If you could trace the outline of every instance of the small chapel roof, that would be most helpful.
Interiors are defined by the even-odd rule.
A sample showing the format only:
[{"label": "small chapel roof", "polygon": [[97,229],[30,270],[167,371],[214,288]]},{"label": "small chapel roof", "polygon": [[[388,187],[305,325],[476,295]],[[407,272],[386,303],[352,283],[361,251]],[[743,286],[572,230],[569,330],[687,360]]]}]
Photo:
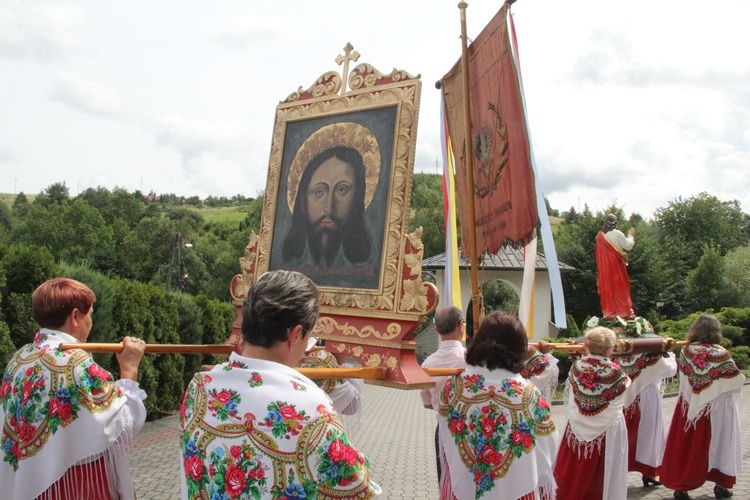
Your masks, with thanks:
[{"label": "small chapel roof", "polygon": [[[480,268],[486,270],[515,270],[522,271],[524,267],[523,249],[507,245],[502,247],[497,254],[484,254],[483,259],[483,264],[480,264]],[[445,252],[437,255],[423,259],[422,266],[423,270],[430,270],[443,269],[445,266]],[[538,251],[536,261],[536,270],[548,271],[547,260],[543,253]],[[461,254],[459,250],[459,267],[463,269],[468,269],[469,259]],[[572,272],[577,269],[567,264],[558,261],[561,273]]]}]

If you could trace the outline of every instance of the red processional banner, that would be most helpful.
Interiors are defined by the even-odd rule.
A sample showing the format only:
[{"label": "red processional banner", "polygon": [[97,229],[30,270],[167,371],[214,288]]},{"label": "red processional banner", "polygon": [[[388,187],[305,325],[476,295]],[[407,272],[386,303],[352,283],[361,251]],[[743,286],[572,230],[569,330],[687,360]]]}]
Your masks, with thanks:
[{"label": "red processional banner", "polygon": [[[526,243],[534,234],[538,221],[535,190],[528,133],[517,66],[514,61],[507,19],[507,3],[468,48],[471,115],[471,141],[466,138],[462,67],[460,59],[442,79],[441,83],[450,136],[457,165],[456,184],[459,220],[461,224],[462,248],[464,255],[469,255],[470,229],[475,228],[477,239],[477,256],[486,250],[494,254],[506,243]],[[474,184],[472,190],[475,213],[473,225],[468,219],[470,198],[466,188],[467,178],[466,147],[473,148],[473,166]]]}]

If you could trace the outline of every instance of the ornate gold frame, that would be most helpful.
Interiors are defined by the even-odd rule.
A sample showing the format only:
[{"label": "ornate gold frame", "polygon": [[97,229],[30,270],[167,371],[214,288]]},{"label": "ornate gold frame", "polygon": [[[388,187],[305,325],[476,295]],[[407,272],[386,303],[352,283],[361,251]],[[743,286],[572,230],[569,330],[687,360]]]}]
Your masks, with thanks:
[{"label": "ornate gold frame", "polygon": [[[307,89],[299,88],[277,106],[260,231],[260,235],[251,234],[245,255],[241,260],[242,273],[233,279],[230,290],[237,306],[257,276],[268,270],[278,203],[288,204],[287,193],[279,193],[282,176],[282,160],[288,125],[295,122],[390,107],[396,107],[395,130],[388,188],[385,227],[379,278],[377,289],[345,288],[321,286],[321,313],[409,321],[417,321],[433,310],[437,301],[437,290],[431,283],[423,282],[421,277],[423,249],[420,229],[407,235],[421,83],[419,75],[413,76],[404,71],[396,69],[385,75],[369,64],[358,64],[348,76],[348,61],[356,61],[359,56],[349,43],[336,61],[344,64],[343,77],[337,72],[326,72]],[[349,91],[341,85],[348,78]]]}]

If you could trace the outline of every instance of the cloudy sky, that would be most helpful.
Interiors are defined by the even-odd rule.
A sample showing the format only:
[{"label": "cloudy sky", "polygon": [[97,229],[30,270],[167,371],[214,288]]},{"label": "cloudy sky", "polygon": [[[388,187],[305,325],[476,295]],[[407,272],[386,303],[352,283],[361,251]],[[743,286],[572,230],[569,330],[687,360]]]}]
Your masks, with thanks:
[{"label": "cloudy sky", "polygon": [[[340,68],[333,61],[350,41],[364,61],[385,72],[395,67],[421,76],[423,82],[415,171],[436,172],[439,159],[439,93],[433,85],[460,56],[458,0],[296,1],[259,2],[242,0],[130,2],[0,0],[0,192],[38,193],[52,183],[65,181],[72,195],[95,186],[202,196],[254,195],[264,187],[276,104],[301,86],[307,88],[320,74]],[[622,2],[597,1],[519,0],[513,5],[534,149],[543,190],[555,208],[602,209],[612,203],[647,217],[679,196],[684,198],[706,191],[724,200],[739,199],[745,212],[750,212],[750,53],[750,4],[747,0]],[[470,0],[467,13],[469,38],[476,36],[499,8],[500,1]]]}]

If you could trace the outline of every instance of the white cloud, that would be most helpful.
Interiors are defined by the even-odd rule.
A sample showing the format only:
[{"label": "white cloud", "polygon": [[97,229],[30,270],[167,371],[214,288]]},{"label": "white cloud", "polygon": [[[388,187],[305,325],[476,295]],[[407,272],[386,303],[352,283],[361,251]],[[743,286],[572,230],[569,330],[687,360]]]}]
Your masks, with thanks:
[{"label": "white cloud", "polygon": [[218,42],[229,48],[236,49],[244,49],[258,42],[269,43],[282,38],[287,35],[289,31],[283,18],[278,16],[269,17],[263,16],[240,14],[235,14],[231,19],[222,24],[212,23],[207,26],[207,33],[209,38]]},{"label": "white cloud", "polygon": [[168,148],[179,156],[179,162],[159,173],[161,177],[174,179],[175,183],[166,191],[185,192],[203,197],[210,195],[221,195],[242,193],[252,195],[264,186],[268,162],[266,149],[260,150],[251,129],[246,123],[231,121],[219,121],[201,120],[175,115],[153,116],[144,119],[144,128],[155,137],[157,143]]},{"label": "white cloud", "polygon": [[6,163],[17,162],[18,158],[14,156],[14,154],[9,150],[4,148],[0,148],[0,163]]},{"label": "white cloud", "polygon": [[[33,193],[66,175],[70,185],[120,185],[203,196],[254,193],[265,185],[276,104],[299,86],[307,87],[323,72],[340,69],[333,61],[347,41],[362,55],[358,63],[369,63],[384,72],[394,67],[423,75],[415,170],[432,173],[440,156],[439,93],[432,85],[460,58],[459,13],[454,0],[430,3],[382,0],[378,7],[336,0],[321,5],[297,0],[283,5],[226,0],[207,4],[137,1],[121,5],[93,2],[47,5],[59,0],[0,0],[0,134],[1,162],[13,161],[17,172],[33,172],[23,190]],[[749,31],[743,26],[750,13],[748,0],[725,0],[706,6],[671,0],[661,0],[640,9],[593,0],[582,0],[574,9],[560,0],[533,0],[513,4],[531,130],[542,187],[554,207],[563,210],[587,202],[592,209],[604,208],[614,200],[646,217],[678,196],[688,197],[706,191],[722,199],[740,198],[746,211],[750,210],[750,84]],[[471,2],[467,15],[469,37],[475,37],[501,5],[490,2]],[[65,57],[90,48],[85,57]],[[383,25],[398,35],[384,36]],[[43,98],[49,88],[54,101]]]},{"label": "white cloud", "polygon": [[76,110],[99,117],[119,119],[124,118],[125,112],[118,93],[102,86],[95,82],[87,80],[74,72],[64,72],[57,75],[54,79],[50,95],[51,99],[62,103]]},{"label": "white cloud", "polygon": [[28,58],[40,61],[55,60],[86,47],[86,42],[81,33],[85,18],[79,8],[68,5],[31,5],[18,1],[0,5],[0,55],[15,58]]},{"label": "white cloud", "polygon": [[149,117],[147,127],[153,130],[159,144],[173,146],[185,160],[190,160],[199,158],[209,151],[220,152],[229,156],[233,156],[247,149],[250,144],[251,132],[246,124],[238,122],[224,122],[194,119],[176,115]]}]

